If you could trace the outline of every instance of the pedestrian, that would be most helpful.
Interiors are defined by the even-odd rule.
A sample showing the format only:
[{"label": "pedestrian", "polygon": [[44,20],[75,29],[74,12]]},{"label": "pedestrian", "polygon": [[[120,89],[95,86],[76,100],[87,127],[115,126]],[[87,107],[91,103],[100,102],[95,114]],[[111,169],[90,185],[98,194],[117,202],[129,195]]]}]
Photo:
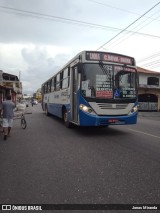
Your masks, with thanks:
[{"label": "pedestrian", "polygon": [[32,97],[31,102],[33,108],[34,103],[34,99]]},{"label": "pedestrian", "polygon": [[11,101],[11,95],[7,95],[6,101],[4,101],[2,102],[2,106],[1,111],[2,109],[3,124],[4,136],[4,140],[8,139],[7,138],[8,135],[9,137],[13,123],[13,118],[14,114],[13,109],[15,108],[15,104]]}]

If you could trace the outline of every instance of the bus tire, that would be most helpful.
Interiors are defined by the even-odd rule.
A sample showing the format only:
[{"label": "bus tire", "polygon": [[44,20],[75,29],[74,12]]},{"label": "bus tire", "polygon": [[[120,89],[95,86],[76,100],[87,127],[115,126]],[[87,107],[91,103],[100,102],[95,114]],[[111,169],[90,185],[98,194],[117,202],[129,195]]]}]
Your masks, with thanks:
[{"label": "bus tire", "polygon": [[71,128],[72,126],[72,125],[68,120],[68,113],[66,107],[63,111],[63,119],[64,123],[67,128]]},{"label": "bus tire", "polygon": [[49,116],[48,108],[46,104],[45,108],[45,112],[46,116]]}]

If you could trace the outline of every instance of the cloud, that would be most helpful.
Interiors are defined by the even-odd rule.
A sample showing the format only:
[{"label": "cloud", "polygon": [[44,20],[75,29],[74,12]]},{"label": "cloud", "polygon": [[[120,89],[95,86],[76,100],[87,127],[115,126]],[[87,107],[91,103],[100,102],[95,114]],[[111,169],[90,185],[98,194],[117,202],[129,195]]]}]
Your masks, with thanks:
[{"label": "cloud", "polygon": [[[24,89],[25,94],[28,90],[28,92],[33,92],[40,88],[42,83],[52,76],[56,72],[68,61],[70,57],[69,53],[59,54],[55,50],[52,54],[51,49],[51,47],[48,48],[45,46],[38,47],[36,46],[32,49],[23,48],[21,52],[24,60],[28,65],[28,68],[23,72],[22,70],[22,79],[21,79],[24,85],[25,91]],[[59,49],[53,47],[53,49]]]},{"label": "cloud", "polygon": [[1,47],[0,52],[1,57],[0,58],[1,69],[5,72],[6,72],[19,76],[19,73],[21,73],[21,79],[23,86],[23,92],[26,93],[33,93],[39,88],[40,88],[42,83],[50,77],[62,67],[71,57],[71,52],[70,48],[68,48],[53,46],[40,45],[28,44],[19,45],[15,44],[0,44]]},{"label": "cloud", "polygon": [[[0,8],[0,19],[1,27],[2,31],[1,32],[1,42],[8,43],[30,43],[38,44],[43,45],[41,44],[52,45],[60,45],[67,44],[71,39],[73,43],[72,37],[76,38],[77,33],[81,33],[81,29],[77,28],[78,27],[69,21],[63,19],[68,18],[76,18],[75,15],[77,15],[77,9],[74,1],[66,0],[55,1],[49,0],[41,0],[42,1],[37,0],[31,1],[33,0],[23,1],[24,2],[14,0],[12,1],[5,0],[7,1],[2,1],[1,5],[6,8]],[[75,27],[71,32],[70,27]],[[61,35],[63,35],[65,39],[61,39]],[[65,18],[60,20],[58,17]],[[70,26],[65,23],[70,23]]]}]

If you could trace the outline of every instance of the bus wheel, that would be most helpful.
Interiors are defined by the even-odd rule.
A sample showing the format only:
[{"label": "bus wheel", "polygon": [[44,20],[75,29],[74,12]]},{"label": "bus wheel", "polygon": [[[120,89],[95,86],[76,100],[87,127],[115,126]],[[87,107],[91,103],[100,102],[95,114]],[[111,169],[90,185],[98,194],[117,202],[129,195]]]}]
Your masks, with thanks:
[{"label": "bus wheel", "polygon": [[45,107],[45,112],[46,116],[49,116],[47,104]]},{"label": "bus wheel", "polygon": [[70,122],[68,120],[68,114],[66,108],[63,113],[63,120],[66,127],[69,128],[72,126]]}]

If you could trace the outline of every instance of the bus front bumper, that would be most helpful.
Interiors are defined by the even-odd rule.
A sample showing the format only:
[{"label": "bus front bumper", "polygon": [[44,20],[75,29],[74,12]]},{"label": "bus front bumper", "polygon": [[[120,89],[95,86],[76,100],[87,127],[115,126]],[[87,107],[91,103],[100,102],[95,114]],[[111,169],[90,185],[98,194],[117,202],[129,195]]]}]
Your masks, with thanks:
[{"label": "bus front bumper", "polygon": [[100,126],[117,125],[123,125],[136,124],[137,122],[137,112],[133,113],[129,115],[112,116],[98,116],[87,113],[85,113],[81,111],[80,114],[79,118],[79,122],[80,126]]}]

